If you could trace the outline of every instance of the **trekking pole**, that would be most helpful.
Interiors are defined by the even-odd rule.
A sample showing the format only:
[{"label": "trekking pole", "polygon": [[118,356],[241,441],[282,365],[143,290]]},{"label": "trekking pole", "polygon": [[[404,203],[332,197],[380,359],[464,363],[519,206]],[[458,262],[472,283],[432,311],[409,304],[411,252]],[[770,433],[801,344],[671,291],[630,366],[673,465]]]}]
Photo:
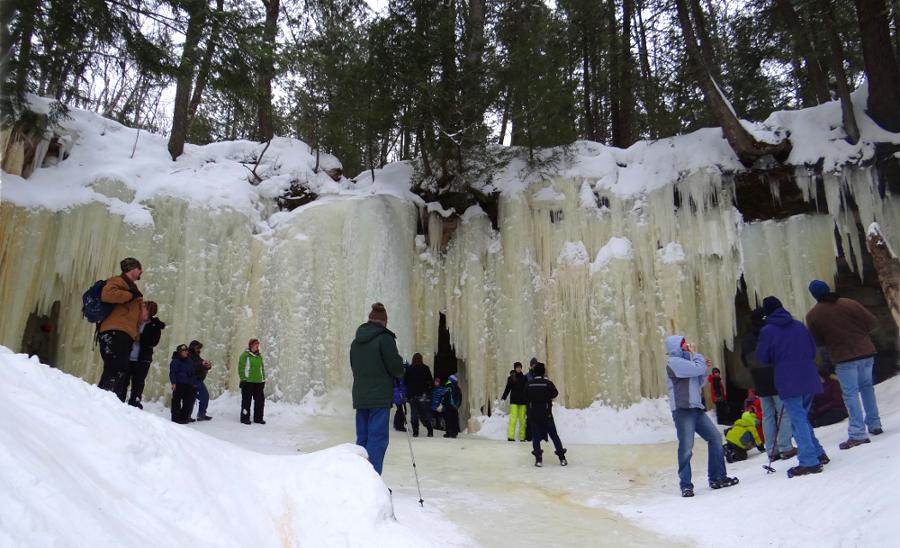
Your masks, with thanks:
[{"label": "trekking pole", "polygon": [[[405,414],[404,419],[404,424],[407,435],[408,442],[411,458],[413,468],[419,496],[419,501],[420,506],[424,507],[424,501],[422,497],[420,485],[411,441],[409,418],[408,414]],[[411,405],[415,405],[413,402]]]},{"label": "trekking pole", "polygon": [[776,421],[775,438],[772,442],[773,450],[771,453],[768,453],[768,464],[763,466],[767,473],[768,474],[777,472],[771,465],[773,461],[774,463],[773,457],[774,453],[778,446],[778,435],[781,423],[783,418],[784,412],[784,405],[782,401],[781,410],[779,416]]}]

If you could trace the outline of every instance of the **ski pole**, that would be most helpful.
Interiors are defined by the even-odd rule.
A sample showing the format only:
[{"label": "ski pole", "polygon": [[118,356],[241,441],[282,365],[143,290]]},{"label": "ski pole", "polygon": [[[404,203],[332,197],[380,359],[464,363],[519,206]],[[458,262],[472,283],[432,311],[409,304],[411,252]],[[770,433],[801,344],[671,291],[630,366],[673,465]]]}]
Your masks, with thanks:
[{"label": "ski pole", "polygon": [[[409,418],[408,414],[404,414],[404,424],[407,435],[408,442],[411,458],[412,466],[413,468],[419,496],[419,501],[420,506],[424,507],[424,501],[422,497],[420,485],[411,441]],[[411,406],[416,404],[411,402]]]},{"label": "ski pole", "polygon": [[773,459],[774,454],[778,447],[778,435],[784,413],[784,405],[782,401],[781,409],[780,413],[776,421],[775,438],[774,440],[771,440],[773,448],[772,452],[767,454],[769,459],[768,464],[763,466],[767,473],[775,473],[776,471],[771,465],[774,460]]}]

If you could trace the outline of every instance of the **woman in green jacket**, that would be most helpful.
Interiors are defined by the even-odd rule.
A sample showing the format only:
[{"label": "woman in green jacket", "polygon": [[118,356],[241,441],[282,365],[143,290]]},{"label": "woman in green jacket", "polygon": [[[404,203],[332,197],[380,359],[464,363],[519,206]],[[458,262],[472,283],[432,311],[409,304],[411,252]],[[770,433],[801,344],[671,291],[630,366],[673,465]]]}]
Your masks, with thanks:
[{"label": "woman in green jacket", "polygon": [[260,424],[266,424],[263,417],[265,398],[264,394],[265,378],[263,360],[259,351],[259,340],[253,337],[248,344],[248,349],[241,354],[238,364],[238,368],[242,398],[241,405],[241,423],[251,425],[250,414],[251,399],[253,402],[253,422]]}]

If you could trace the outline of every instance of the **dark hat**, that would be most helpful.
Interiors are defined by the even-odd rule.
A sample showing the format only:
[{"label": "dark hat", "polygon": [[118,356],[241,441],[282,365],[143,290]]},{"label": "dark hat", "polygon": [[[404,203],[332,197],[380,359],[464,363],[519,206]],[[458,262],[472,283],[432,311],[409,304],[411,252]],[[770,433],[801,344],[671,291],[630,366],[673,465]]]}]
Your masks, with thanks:
[{"label": "dark hat", "polygon": [[544,364],[540,362],[536,362],[533,369],[534,376],[543,377],[545,374],[545,364]]},{"label": "dark hat", "polygon": [[191,350],[195,350],[204,346],[201,342],[196,340],[193,340],[189,343],[189,347]]},{"label": "dark hat", "polygon": [[536,357],[532,357],[529,363],[530,367],[532,367],[539,363],[537,358]]},{"label": "dark hat", "polygon": [[128,257],[120,261],[120,267],[123,274],[128,272],[134,269],[142,269],[141,263],[135,258],[131,257]]},{"label": "dark hat", "polygon": [[816,279],[816,280],[811,281],[808,287],[810,293],[816,300],[820,300],[831,291],[827,283],[821,280]]},{"label": "dark hat", "polygon": [[184,344],[179,344],[176,349],[176,352],[188,351],[189,349],[187,348],[189,347]]},{"label": "dark hat", "polygon": [[772,296],[768,296],[763,300],[763,304],[762,308],[765,315],[767,317],[769,316],[777,310],[783,308],[781,301],[776,297]]},{"label": "dark hat", "polygon": [[368,316],[369,321],[374,321],[387,324],[387,315],[385,307],[381,302],[377,302],[371,305],[371,310]]}]

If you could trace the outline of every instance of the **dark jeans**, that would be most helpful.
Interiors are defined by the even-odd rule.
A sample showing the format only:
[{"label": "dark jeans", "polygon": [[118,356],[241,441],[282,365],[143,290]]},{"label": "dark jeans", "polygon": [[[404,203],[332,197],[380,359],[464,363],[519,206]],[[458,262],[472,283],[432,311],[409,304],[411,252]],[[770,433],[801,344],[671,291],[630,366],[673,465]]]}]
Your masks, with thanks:
[{"label": "dark jeans", "polygon": [[729,405],[727,401],[716,401],[715,404],[717,423],[720,425],[727,425],[732,424],[730,413]]},{"label": "dark jeans", "polygon": [[432,418],[431,413],[431,399],[429,394],[422,394],[414,397],[410,399],[410,417],[413,433],[418,435],[420,419],[430,434],[433,432]]},{"label": "dark jeans", "polygon": [[126,376],[122,386],[122,391],[119,395],[123,400],[130,383],[131,389],[130,397],[128,401],[129,405],[136,406],[142,403],[142,395],[145,384],[145,380],[150,367],[150,362],[144,362],[130,361]]},{"label": "dark jeans", "polygon": [[253,403],[253,422],[259,422],[263,421],[265,400],[264,391],[265,383],[251,383],[245,381],[241,383],[241,393],[242,397],[241,404],[241,420],[245,422],[250,421],[250,413],[251,399]]},{"label": "dark jeans", "polygon": [[445,437],[456,437],[460,431],[458,409],[449,404],[443,406],[443,411],[445,422]]},{"label": "dark jeans", "polygon": [[530,418],[533,450],[535,456],[542,454],[541,442],[547,435],[552,440],[556,453],[559,454],[563,451],[563,447],[555,426],[554,420],[552,416],[534,417]]},{"label": "dark jeans", "polygon": [[197,391],[196,395],[198,406],[197,418],[206,416],[206,413],[209,401],[209,394],[204,382],[204,381],[198,379],[196,386]]},{"label": "dark jeans", "polygon": [[101,389],[115,392],[121,401],[125,401],[125,390],[124,385],[129,365],[129,358],[134,341],[131,336],[122,331],[111,330],[100,333],[98,339],[101,356],[104,364],[103,369],[98,385]]},{"label": "dark jeans", "polygon": [[378,474],[382,473],[384,459],[389,439],[389,426],[390,408],[373,408],[371,409],[357,409],[355,421],[356,433],[356,444],[366,449],[369,460]]},{"label": "dark jeans", "polygon": [[171,409],[171,417],[173,422],[185,424],[189,422],[194,403],[196,389],[194,385],[188,384],[176,384],[175,390],[173,391]]}]

